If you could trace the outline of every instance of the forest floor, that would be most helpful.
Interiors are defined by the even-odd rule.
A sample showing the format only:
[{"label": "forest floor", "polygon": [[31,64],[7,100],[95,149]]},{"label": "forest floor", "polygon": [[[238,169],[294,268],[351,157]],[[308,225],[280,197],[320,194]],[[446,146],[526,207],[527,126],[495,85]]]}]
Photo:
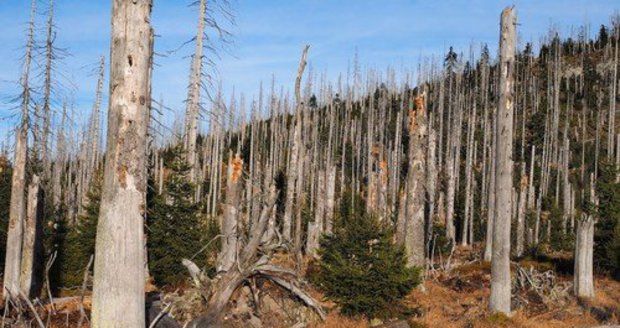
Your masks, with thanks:
[{"label": "forest floor", "polygon": [[[451,270],[432,271],[424,284],[410,293],[405,300],[405,305],[413,314],[406,319],[410,327],[439,327],[443,328],[460,327],[482,328],[491,327],[522,327],[526,328],[569,327],[588,327],[620,324],[620,282],[605,276],[597,276],[595,280],[596,297],[591,300],[577,300],[572,293],[572,254],[558,253],[543,259],[526,259],[512,263],[512,276],[521,276],[525,280],[532,279],[537,288],[527,283],[522,286],[513,288],[513,313],[510,317],[489,313],[488,308],[491,272],[490,264],[479,261],[481,250],[461,247],[455,251]],[[371,327],[369,320],[344,318],[335,311],[331,311],[325,323],[312,326],[316,328],[338,328]],[[389,322],[380,327],[401,327]]]},{"label": "forest floor", "polygon": [[[490,264],[480,261],[480,250],[459,246],[450,259],[450,266],[443,262],[442,269],[428,272],[424,283],[409,294],[403,303],[407,312],[405,318],[381,321],[372,320],[373,325],[365,318],[348,318],[340,315],[335,304],[324,300],[323,306],[328,309],[328,317],[323,323],[308,310],[298,305],[279,289],[269,284],[262,285],[261,315],[254,316],[252,306],[242,305],[244,290],[239,291],[231,305],[226,327],[290,327],[301,317],[309,323],[308,328],[361,328],[374,326],[400,328],[406,322],[410,328],[423,327],[433,328],[470,327],[474,328],[507,327],[541,328],[552,327],[586,327],[620,324],[620,282],[605,276],[597,276],[595,282],[596,297],[590,300],[577,300],[572,293],[572,259],[569,253],[558,253],[541,258],[516,261],[512,265],[512,276],[519,282],[513,288],[513,313],[510,317],[490,314],[487,309],[490,290]],[[47,311],[41,311],[41,319],[49,327],[78,327],[82,305],[79,296],[59,298],[55,304],[55,314],[48,319],[44,313],[51,310],[47,304]],[[83,304],[85,313],[90,313],[90,296],[86,294]],[[317,290],[309,290],[315,298],[321,299],[322,295]],[[88,319],[83,319],[82,327],[88,327]]]}]

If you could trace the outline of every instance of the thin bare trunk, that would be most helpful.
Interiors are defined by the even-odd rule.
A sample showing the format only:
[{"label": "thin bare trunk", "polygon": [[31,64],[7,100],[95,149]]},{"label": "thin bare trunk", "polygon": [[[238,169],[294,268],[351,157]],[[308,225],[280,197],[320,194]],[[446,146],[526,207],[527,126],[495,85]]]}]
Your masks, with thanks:
[{"label": "thin bare trunk", "polygon": [[513,179],[513,162],[512,158],[513,146],[514,67],[516,47],[516,15],[511,7],[502,10],[501,21],[500,46],[500,96],[497,117],[497,135],[496,154],[497,158],[495,191],[496,197],[493,241],[492,264],[491,291],[489,306],[491,311],[509,314],[511,310],[510,248],[510,238],[512,199],[511,195]]}]

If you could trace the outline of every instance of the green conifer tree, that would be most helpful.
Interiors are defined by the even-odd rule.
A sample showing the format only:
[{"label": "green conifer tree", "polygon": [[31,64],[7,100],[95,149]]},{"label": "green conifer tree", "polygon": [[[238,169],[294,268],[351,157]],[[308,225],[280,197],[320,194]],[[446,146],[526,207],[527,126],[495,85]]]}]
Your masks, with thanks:
[{"label": "green conifer tree", "polygon": [[[184,152],[179,145],[171,150],[170,159],[166,164],[167,176],[165,180],[163,194],[155,196],[147,218],[148,226],[148,236],[147,240],[150,272],[158,285],[175,284],[187,278],[187,273],[180,261],[184,258],[190,258],[201,249],[205,230],[200,218],[200,206],[193,201],[195,187],[189,180],[190,165],[186,162]],[[193,259],[200,266],[204,266],[206,257],[202,255]]]},{"label": "green conifer tree", "polygon": [[95,245],[97,225],[99,213],[99,208],[101,197],[102,175],[100,171],[94,174],[91,187],[87,194],[88,202],[84,205],[83,212],[77,219],[74,225],[68,226],[64,220],[59,222],[58,235],[63,236],[57,246],[59,254],[58,258],[60,270],[59,275],[59,284],[64,287],[73,287],[81,285],[83,281],[83,275],[90,258],[95,253]]},{"label": "green conifer tree", "polygon": [[619,170],[613,164],[603,163],[601,164],[596,188],[598,201],[598,221],[595,227],[595,252],[594,257],[596,266],[604,270],[612,272],[618,278],[620,278],[620,184],[616,179]]},{"label": "green conifer tree", "polygon": [[311,280],[324,292],[326,297],[339,305],[343,314],[348,315],[356,315],[363,314],[370,318],[377,317],[390,317],[396,315],[400,312],[400,300],[409,293],[411,289],[420,283],[420,268],[407,268],[405,254],[403,248],[395,246],[392,242],[392,232],[380,225],[376,219],[366,215],[362,215],[345,223],[336,229],[333,235],[326,236],[322,239],[320,252],[321,258],[318,265],[318,271],[311,276]]},{"label": "green conifer tree", "polygon": [[11,191],[12,168],[6,157],[0,155],[0,218],[4,218],[0,220],[0,273],[3,273],[6,247],[6,240],[8,220],[9,214]]}]

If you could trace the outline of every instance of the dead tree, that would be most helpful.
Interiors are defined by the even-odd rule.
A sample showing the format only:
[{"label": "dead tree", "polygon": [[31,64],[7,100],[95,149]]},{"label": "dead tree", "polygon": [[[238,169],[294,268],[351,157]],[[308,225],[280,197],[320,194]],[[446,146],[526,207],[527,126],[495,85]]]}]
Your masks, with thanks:
[{"label": "dead tree", "polygon": [[20,285],[21,293],[28,297],[37,297],[40,291],[43,271],[41,266],[43,261],[42,252],[42,214],[44,200],[43,197],[43,191],[41,187],[40,179],[37,175],[33,175],[28,190],[28,198],[26,216],[24,224],[24,232],[22,244],[22,253],[21,266]]},{"label": "dead tree", "polygon": [[34,34],[35,26],[34,22],[36,14],[36,0],[32,0],[31,13],[30,21],[28,31],[28,38],[22,74],[20,81],[21,89],[21,121],[15,135],[16,139],[11,186],[11,194],[9,214],[9,219],[4,274],[4,284],[3,297],[6,299],[17,296],[20,290],[20,274],[21,266],[23,229],[25,214],[25,200],[26,166],[28,155],[28,140],[30,97],[30,87],[29,82],[32,57],[32,52],[34,45]]},{"label": "dead tree", "polygon": [[186,112],[185,132],[184,143],[187,156],[187,161],[191,167],[190,170],[190,181],[195,184],[197,180],[196,171],[196,167],[198,164],[196,158],[196,143],[198,131],[198,121],[200,109],[200,92],[202,85],[202,73],[203,55],[205,32],[206,0],[199,0],[199,13],[195,48],[195,52],[192,58]]},{"label": "dead tree", "polygon": [[423,267],[425,263],[425,245],[424,241],[425,229],[425,206],[426,192],[425,188],[426,176],[426,169],[427,123],[427,114],[424,100],[425,94],[415,98],[415,108],[409,109],[409,122],[408,126],[410,138],[409,147],[409,162],[407,188],[407,200],[404,239],[404,244],[407,256],[407,265]]},{"label": "dead tree", "polygon": [[[574,259],[574,292],[577,297],[584,298],[590,298],[595,296],[594,289],[593,263],[594,239],[594,232],[595,220],[591,213],[583,213],[582,219],[578,221],[576,235]],[[591,174],[590,183],[590,204],[596,206],[596,196],[594,190],[594,178]]]},{"label": "dead tree", "polygon": [[240,198],[241,184],[241,178],[243,166],[243,161],[238,154],[230,157],[227,173],[226,202],[224,205],[224,217],[221,225],[223,237],[222,242],[222,250],[219,256],[217,268],[218,271],[229,271],[234,265],[238,251],[237,241],[238,237],[239,213],[238,206]]},{"label": "dead tree", "polygon": [[294,209],[294,204],[296,192],[301,192],[295,189],[296,183],[298,176],[298,162],[302,145],[301,144],[302,122],[301,117],[303,106],[303,101],[301,97],[301,81],[307,62],[307,56],[309,45],[307,45],[303,48],[295,83],[295,99],[296,101],[295,116],[292,129],[292,135],[290,139],[289,161],[288,163],[286,185],[287,187],[283,220],[283,236],[286,240],[290,241],[292,237],[292,220]]},{"label": "dead tree", "polygon": [[501,17],[500,50],[500,96],[497,117],[496,154],[497,158],[496,167],[495,198],[495,213],[493,235],[491,293],[489,304],[491,311],[509,314],[511,307],[510,252],[510,242],[513,172],[513,130],[514,78],[516,43],[516,16],[512,7],[508,7],[502,11]]},{"label": "dead tree", "polygon": [[525,230],[526,226],[525,222],[526,206],[527,192],[528,178],[525,172],[525,162],[521,162],[521,177],[519,185],[518,201],[517,214],[516,248],[515,253],[518,258],[523,255],[524,250]]},{"label": "dead tree", "polygon": [[114,0],[112,6],[110,73],[110,87],[107,148],[100,211],[97,232],[95,256],[92,321],[93,327],[145,327],[145,272],[144,221],[147,163],[146,153],[148,120],[150,105],[150,76],[152,57],[153,32],[150,23],[152,0],[136,0],[132,1]]},{"label": "dead tree", "polygon": [[43,121],[40,133],[39,146],[39,155],[44,167],[45,174],[49,174],[48,147],[48,139],[51,132],[51,123],[52,81],[53,61],[56,57],[54,45],[55,34],[54,31],[54,24],[53,20],[54,16],[54,0],[49,1],[48,17],[46,29],[45,56],[44,87],[43,94],[43,110],[42,117],[38,117]]},{"label": "dead tree", "polygon": [[291,270],[273,265],[269,263],[274,250],[283,246],[273,239],[266,242],[263,238],[268,228],[268,222],[274,207],[277,196],[276,189],[272,185],[264,198],[259,217],[252,217],[251,227],[246,236],[237,235],[237,242],[239,249],[239,254],[231,270],[219,273],[211,280],[190,260],[184,259],[183,264],[188,268],[196,286],[201,289],[202,294],[206,300],[206,313],[189,323],[188,327],[220,327],[222,319],[225,313],[225,309],[234,292],[241,286],[243,282],[253,277],[265,278],[284,288],[300,299],[306,304],[316,310],[323,319],[325,315],[319,304],[309,295],[302,290],[300,283],[295,272]]},{"label": "dead tree", "polygon": [[593,239],[594,235],[594,220],[592,216],[584,213],[584,217],[578,221],[577,226],[575,248],[574,291],[576,296],[583,298],[589,298],[594,296],[593,258],[593,251],[594,243]]}]

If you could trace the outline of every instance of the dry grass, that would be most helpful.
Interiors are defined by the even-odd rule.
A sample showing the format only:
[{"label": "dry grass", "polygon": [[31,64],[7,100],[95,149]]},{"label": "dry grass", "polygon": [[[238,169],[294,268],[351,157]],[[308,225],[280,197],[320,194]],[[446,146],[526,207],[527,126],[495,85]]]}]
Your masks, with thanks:
[{"label": "dry grass", "polygon": [[331,311],[324,322],[320,323],[316,323],[309,325],[309,328],[364,328],[369,327],[368,321],[363,318],[349,318],[341,315],[336,311]]},{"label": "dry grass", "polygon": [[[597,277],[595,283],[596,297],[589,300],[578,300],[572,297],[564,304],[544,304],[538,299],[524,292],[520,296],[527,301],[526,305],[516,309],[510,317],[490,313],[487,309],[490,290],[490,264],[472,260],[475,249],[459,249],[454,259],[455,266],[451,272],[435,274],[420,287],[412,291],[404,301],[404,305],[415,314],[407,318],[412,328],[450,328],[455,327],[487,328],[496,327],[549,328],[588,327],[605,324],[618,324],[620,320],[620,282],[604,277]],[[366,318],[351,318],[341,315],[334,303],[323,300],[322,304],[329,311],[325,322],[312,322],[308,328],[365,328],[370,326]],[[67,321],[70,327],[75,327],[79,318],[79,298],[74,298],[57,306],[57,314],[51,318],[51,327],[67,327]],[[287,300],[286,306],[292,308],[296,303],[281,289],[265,283],[265,292],[277,299]],[[270,313],[263,317],[265,326],[274,327],[285,326],[286,318],[281,318]],[[532,260],[524,260],[519,263],[523,268],[531,266],[541,271],[550,269],[549,263]],[[278,264],[287,267],[293,267],[294,263],[290,257],[280,255],[277,259]],[[318,290],[310,289],[308,293],[318,300],[322,300],[323,296]],[[90,312],[90,295],[86,295],[85,302],[85,311]],[[560,275],[557,281],[571,281],[573,276]],[[308,261],[304,261],[304,269],[308,268]],[[266,320],[268,316],[275,320]]]},{"label": "dry grass", "polygon": [[[527,297],[527,292],[521,295],[531,302],[517,310],[509,317],[490,313],[487,309],[490,290],[490,265],[478,261],[456,267],[449,275],[440,277],[433,281],[427,281],[423,289],[414,290],[407,298],[407,306],[420,308],[423,315],[413,320],[426,327],[522,327],[526,328],[567,327],[587,327],[604,323],[618,324],[620,317],[620,282],[604,277],[596,277],[596,297],[588,302],[579,301],[573,298],[565,305],[543,304]],[[525,260],[518,263],[523,267],[533,267],[540,271],[546,271],[552,269],[552,265],[545,262],[538,262],[534,260]],[[572,280],[572,276],[559,276],[558,281]],[[603,313],[597,316],[593,314],[596,310]]]}]

